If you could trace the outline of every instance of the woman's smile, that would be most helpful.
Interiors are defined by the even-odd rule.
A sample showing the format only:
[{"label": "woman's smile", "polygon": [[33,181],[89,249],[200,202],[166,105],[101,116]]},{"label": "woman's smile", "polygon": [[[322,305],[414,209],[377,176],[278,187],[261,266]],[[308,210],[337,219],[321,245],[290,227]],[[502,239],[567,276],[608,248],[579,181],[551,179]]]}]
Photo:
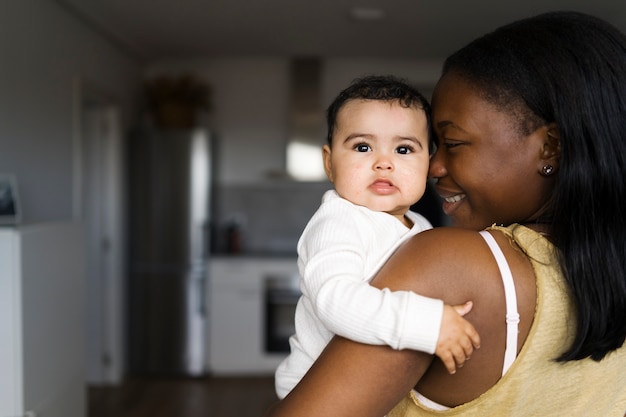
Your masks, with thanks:
[{"label": "woman's smile", "polygon": [[442,209],[446,215],[450,216],[462,203],[468,196],[464,192],[447,190],[443,188],[437,184],[435,184],[435,188],[436,192],[442,200]]},{"label": "woman's smile", "polygon": [[447,197],[443,197],[442,209],[445,214],[449,216],[462,204],[463,200],[465,200],[467,196],[463,192],[455,195]]}]

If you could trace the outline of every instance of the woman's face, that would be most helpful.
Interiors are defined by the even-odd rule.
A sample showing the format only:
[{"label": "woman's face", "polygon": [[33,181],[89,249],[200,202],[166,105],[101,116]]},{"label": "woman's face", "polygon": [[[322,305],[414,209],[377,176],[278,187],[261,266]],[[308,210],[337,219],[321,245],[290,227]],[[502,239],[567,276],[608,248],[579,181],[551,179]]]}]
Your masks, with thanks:
[{"label": "woman's face", "polygon": [[527,136],[520,132],[518,121],[513,116],[482,98],[472,86],[462,78],[449,72],[438,82],[433,95],[433,124],[437,138],[437,150],[431,161],[429,175],[437,180],[436,190],[443,199],[443,211],[451,217],[454,226],[479,230],[494,224],[523,223],[535,219],[547,199],[546,179],[540,175],[542,149],[547,128],[541,127]]}]

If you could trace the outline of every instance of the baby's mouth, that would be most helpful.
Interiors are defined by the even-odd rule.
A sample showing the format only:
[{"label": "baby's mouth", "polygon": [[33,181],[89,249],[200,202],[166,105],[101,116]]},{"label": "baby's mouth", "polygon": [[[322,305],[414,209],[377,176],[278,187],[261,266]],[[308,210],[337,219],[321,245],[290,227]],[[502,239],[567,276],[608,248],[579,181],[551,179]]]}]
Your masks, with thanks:
[{"label": "baby's mouth", "polygon": [[371,184],[370,189],[379,194],[386,195],[395,192],[396,189],[392,182],[388,180],[382,179],[380,179],[375,181]]},{"label": "baby's mouth", "polygon": [[373,185],[380,185],[393,186],[393,184],[388,180],[379,179],[379,180],[374,181]]}]

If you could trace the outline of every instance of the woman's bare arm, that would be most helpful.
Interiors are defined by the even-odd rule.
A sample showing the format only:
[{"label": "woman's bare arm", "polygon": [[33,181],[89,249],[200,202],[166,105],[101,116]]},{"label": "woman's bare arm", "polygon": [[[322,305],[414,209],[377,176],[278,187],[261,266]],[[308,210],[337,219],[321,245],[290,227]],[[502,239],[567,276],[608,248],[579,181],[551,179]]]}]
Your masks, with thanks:
[{"label": "woman's bare arm", "polygon": [[502,285],[495,261],[479,235],[475,232],[447,228],[420,233],[396,252],[371,283],[380,288],[387,287],[393,290],[409,289],[424,295],[442,299],[448,304],[460,304],[469,300],[474,301],[474,307],[467,317],[476,327],[483,342],[480,350],[476,351],[469,362],[453,376],[449,375],[441,363],[429,355],[414,351],[396,351],[384,346],[370,346],[335,337],[295,389],[282,401],[273,408],[268,416],[337,416],[380,417],[389,412],[417,383],[422,377],[450,383],[458,387],[472,387],[460,391],[456,400],[461,401],[474,398],[498,380],[502,362],[497,359],[503,352],[502,346],[504,333],[498,330],[504,322],[504,309]]},{"label": "woman's bare arm", "polygon": [[340,337],[334,337],[317,361],[303,379],[286,398],[269,411],[268,417],[278,417],[282,416],[315,417],[323,416],[328,417],[381,417],[394,407],[414,385],[427,368],[433,356],[419,352],[407,350],[395,351],[388,347],[359,344]]}]

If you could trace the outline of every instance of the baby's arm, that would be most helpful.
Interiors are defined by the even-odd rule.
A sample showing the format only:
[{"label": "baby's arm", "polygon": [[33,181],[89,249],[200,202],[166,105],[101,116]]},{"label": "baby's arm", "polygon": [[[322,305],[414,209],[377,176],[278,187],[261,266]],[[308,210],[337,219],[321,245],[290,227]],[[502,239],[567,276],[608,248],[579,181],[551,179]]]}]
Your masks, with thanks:
[{"label": "baby's arm", "polygon": [[314,297],[314,307],[319,318],[327,329],[331,332],[358,342],[379,345],[387,345],[397,350],[410,349],[434,353],[436,348],[443,314],[443,301],[429,298],[406,291],[392,291],[385,289],[380,290],[371,286],[366,282],[357,282],[341,277],[335,277],[326,281]]},{"label": "baby's arm", "polygon": [[395,349],[409,348],[430,353],[435,352],[443,311],[443,302],[406,291],[392,292],[388,289],[378,289],[369,285],[365,275],[366,253],[365,243],[376,237],[376,232],[361,224],[370,221],[351,212],[338,214],[336,210],[327,212],[319,210],[306,228],[298,244],[299,264],[304,298],[308,298],[315,315],[330,332],[363,343],[389,346]]},{"label": "baby's arm", "polygon": [[329,216],[320,216],[307,227],[298,247],[304,294],[310,299],[311,305],[323,325],[331,332],[358,342],[377,345],[387,345],[395,349],[410,349],[439,355],[450,370],[454,371],[455,362],[462,364],[466,355],[471,354],[473,343],[472,337],[478,338],[473,327],[449,306],[445,308],[441,300],[425,297],[409,291],[392,291],[386,288],[380,289],[371,286],[365,279],[366,248],[363,242],[370,242],[380,234],[363,227],[364,220],[352,214],[338,217],[336,212]]},{"label": "baby's arm", "polygon": [[472,325],[461,316],[471,310],[471,303],[454,307],[445,305],[439,300],[421,296],[407,291],[391,291],[387,289],[378,290],[365,282],[338,281],[327,282],[323,289],[318,293],[316,306],[318,316],[331,332],[358,342],[372,344],[384,344],[396,349],[410,349],[436,354],[442,361],[450,373],[455,373],[457,366],[461,366],[471,355],[473,349],[479,347],[480,341],[478,334]]}]

